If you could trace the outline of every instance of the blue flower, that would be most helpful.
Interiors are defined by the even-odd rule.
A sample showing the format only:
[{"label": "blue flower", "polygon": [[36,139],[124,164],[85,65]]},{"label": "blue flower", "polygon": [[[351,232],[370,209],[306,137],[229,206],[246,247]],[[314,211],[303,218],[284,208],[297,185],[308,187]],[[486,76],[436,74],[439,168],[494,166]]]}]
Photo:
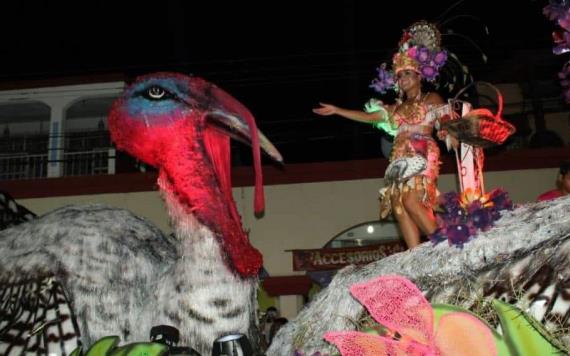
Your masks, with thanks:
[{"label": "blue flower", "polygon": [[501,189],[494,189],[490,194],[490,199],[493,203],[493,208],[498,211],[507,209],[509,210],[513,208],[513,204],[511,200],[508,196],[507,192]]},{"label": "blue flower", "polygon": [[460,206],[459,199],[459,194],[453,191],[445,193],[441,196],[440,200],[442,205],[448,210],[455,207],[459,207]]},{"label": "blue flower", "polygon": [[443,241],[447,240],[447,237],[446,232],[444,228],[437,228],[435,232],[427,236],[430,241],[435,245]]},{"label": "blue flower", "polygon": [[492,214],[490,210],[483,208],[479,208],[481,209],[477,209],[470,213],[470,219],[473,226],[482,231],[485,231],[491,228],[493,223],[493,219]]}]

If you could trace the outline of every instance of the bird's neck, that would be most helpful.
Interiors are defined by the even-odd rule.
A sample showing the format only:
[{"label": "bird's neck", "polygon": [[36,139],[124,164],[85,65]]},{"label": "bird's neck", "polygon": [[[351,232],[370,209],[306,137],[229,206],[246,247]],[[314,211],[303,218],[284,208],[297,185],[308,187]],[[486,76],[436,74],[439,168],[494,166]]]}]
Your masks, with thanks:
[{"label": "bird's neck", "polygon": [[[242,278],[229,268],[226,254],[212,230],[202,224],[192,215],[186,213],[186,208],[181,206],[174,195],[166,190],[163,194],[170,215],[175,222],[175,234],[180,241],[179,257],[169,278],[162,278],[157,289],[167,291],[171,285],[176,286],[176,293],[167,297],[168,301],[163,303],[162,310],[165,319],[175,316],[180,322],[178,328],[185,331],[180,335],[186,339],[186,344],[198,349],[203,355],[210,354],[213,340],[231,331],[246,334],[253,341],[255,328],[256,278]],[[169,183],[158,181],[161,185]]]},{"label": "bird's neck", "polygon": [[[236,270],[243,277],[255,276],[261,267],[262,262],[261,255],[249,242],[248,236],[243,230],[240,217],[232,196],[230,172],[229,139],[215,131],[208,131],[204,130],[204,145],[194,145],[188,135],[177,135],[164,145],[164,159],[160,168],[159,185],[162,191],[174,198],[166,200],[168,205],[176,205],[176,209],[180,209],[204,226],[212,231],[212,235],[217,239],[229,268]],[[180,224],[179,217],[171,215],[175,224]],[[172,214],[173,207],[168,207]]]}]

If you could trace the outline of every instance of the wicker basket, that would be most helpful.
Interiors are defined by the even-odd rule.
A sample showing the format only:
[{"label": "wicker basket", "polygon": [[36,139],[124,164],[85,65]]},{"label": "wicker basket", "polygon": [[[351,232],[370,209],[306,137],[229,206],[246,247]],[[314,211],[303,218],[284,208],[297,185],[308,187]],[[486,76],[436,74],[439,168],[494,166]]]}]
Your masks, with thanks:
[{"label": "wicker basket", "polygon": [[498,99],[498,111],[495,115],[490,111],[486,109],[476,109],[469,112],[459,119],[446,121],[441,122],[441,129],[445,130],[460,141],[473,146],[485,148],[504,143],[507,138],[513,134],[516,130],[514,126],[508,122],[502,119],[503,99],[501,94],[497,88],[490,84],[485,82],[478,82],[490,86],[497,91]]}]

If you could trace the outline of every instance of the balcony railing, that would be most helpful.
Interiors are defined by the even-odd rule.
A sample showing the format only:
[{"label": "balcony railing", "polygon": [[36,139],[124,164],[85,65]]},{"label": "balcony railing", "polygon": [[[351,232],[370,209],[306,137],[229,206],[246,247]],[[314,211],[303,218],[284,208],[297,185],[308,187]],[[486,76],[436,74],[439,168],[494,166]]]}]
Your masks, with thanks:
[{"label": "balcony railing", "polygon": [[47,154],[24,154],[4,155],[0,156],[0,180],[10,180],[25,179],[42,178],[47,176]]},{"label": "balcony railing", "polygon": [[[115,148],[104,148],[78,152],[68,152],[64,153],[63,162],[63,176],[69,176],[111,174],[115,173]],[[47,177],[47,167],[48,161],[47,154],[22,154],[0,155],[0,180],[34,179]]]},{"label": "balcony railing", "polygon": [[115,174],[115,148],[110,148],[108,149],[95,149],[90,151],[78,152],[72,152],[64,153],[64,164],[63,166],[64,176],[96,175],[103,174]]}]

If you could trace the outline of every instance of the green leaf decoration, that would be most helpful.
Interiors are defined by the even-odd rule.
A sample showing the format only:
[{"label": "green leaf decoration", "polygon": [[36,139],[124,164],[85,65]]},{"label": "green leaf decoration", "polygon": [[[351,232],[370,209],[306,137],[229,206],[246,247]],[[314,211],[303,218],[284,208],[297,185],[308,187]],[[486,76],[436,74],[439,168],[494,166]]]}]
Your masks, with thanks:
[{"label": "green leaf decoration", "polygon": [[[133,343],[117,347],[119,343],[119,336],[108,336],[102,338],[96,342],[90,347],[85,356],[157,356],[164,355],[168,350],[168,346],[158,343],[143,342],[137,343]],[[81,347],[74,349],[70,356],[81,356]]]},{"label": "green leaf decoration", "polygon": [[120,340],[118,336],[108,336],[100,339],[91,346],[87,352],[85,356],[100,356],[107,355],[108,352],[119,344],[119,340]]},{"label": "green leaf decoration", "polygon": [[371,326],[363,328],[361,331],[365,333],[373,335],[377,335],[382,336],[386,334],[387,328],[386,328],[379,324],[374,325],[376,326]]},{"label": "green leaf decoration", "polygon": [[490,329],[492,333],[494,338],[498,356],[511,356],[511,353],[507,344],[501,335],[483,319],[477,315],[464,308],[452,305],[444,304],[432,304],[432,308],[434,312],[434,325],[437,327],[442,316],[452,313],[459,312],[470,314],[478,319],[483,323]]},{"label": "green leaf decoration", "polygon": [[135,343],[127,345],[118,348],[112,351],[108,356],[159,356],[165,354],[168,349],[167,345],[156,343]]},{"label": "green leaf decoration", "polygon": [[536,320],[516,307],[501,301],[495,299],[492,303],[499,317],[504,339],[509,347],[512,355],[527,356],[532,356],[539,355],[543,356],[554,355],[559,355],[563,353],[559,347],[555,346],[544,327]]}]

